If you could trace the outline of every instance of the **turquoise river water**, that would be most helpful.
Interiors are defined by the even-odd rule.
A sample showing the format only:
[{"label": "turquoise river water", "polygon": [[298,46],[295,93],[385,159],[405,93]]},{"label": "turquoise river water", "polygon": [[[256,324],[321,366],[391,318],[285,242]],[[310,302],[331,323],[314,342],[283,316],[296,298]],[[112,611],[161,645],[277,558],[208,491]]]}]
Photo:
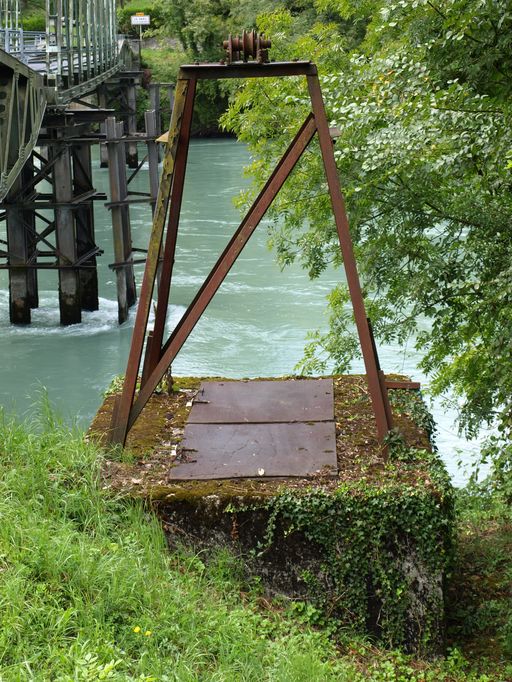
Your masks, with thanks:
[{"label": "turquoise river water", "polygon": [[[56,271],[40,272],[40,309],[33,311],[33,323],[27,327],[12,327],[8,318],[8,285],[6,271],[0,271],[0,405],[22,417],[28,416],[40,399],[40,390],[45,387],[56,410],[68,420],[87,426],[100,404],[102,394],[114,376],[124,372],[135,314],[123,326],[118,326],[116,296],[113,272],[107,268],[113,260],[110,214],[100,203],[95,209],[97,243],[106,253],[99,259],[100,311],[84,314],[82,324],[62,328],[59,323]],[[173,370],[176,375],[221,375],[236,378],[290,374],[301,357],[307,330],[327,327],[326,296],[343,273],[330,271],[312,283],[298,265],[280,271],[266,245],[267,233],[263,223],[256,232],[174,363]],[[245,147],[229,140],[192,141],[185,189],[169,318],[170,325],[178,320],[238,223],[240,217],[231,200],[244,185],[242,170],[249,157]],[[438,447],[456,484],[464,483],[467,468],[478,450],[478,444],[458,438],[454,423],[456,412],[434,401],[432,409],[438,425]],[[379,349],[381,363],[386,372],[404,372],[428,388],[428,382],[417,369],[418,355],[414,350],[382,345]],[[133,243],[146,249],[151,225],[150,209],[145,203],[132,207]],[[97,154],[94,161],[96,189],[108,192],[108,170],[99,168]],[[147,190],[147,170],[143,169],[136,180],[139,189]],[[137,280],[140,286],[143,266],[137,266]],[[362,364],[354,363],[353,371],[362,372]]]}]

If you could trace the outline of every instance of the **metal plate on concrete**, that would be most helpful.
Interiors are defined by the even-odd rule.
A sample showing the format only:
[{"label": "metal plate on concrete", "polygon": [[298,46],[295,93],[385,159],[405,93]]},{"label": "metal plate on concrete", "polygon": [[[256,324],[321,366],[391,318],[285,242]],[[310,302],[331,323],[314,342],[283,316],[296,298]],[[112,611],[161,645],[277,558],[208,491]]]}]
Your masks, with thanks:
[{"label": "metal plate on concrete", "polygon": [[314,380],[244,381],[222,382],[202,382],[188,418],[188,423],[260,423],[325,421],[334,420],[333,379],[316,379]]},{"label": "metal plate on concrete", "polygon": [[336,443],[334,422],[317,422],[313,423],[259,424],[187,424],[180,450],[180,462],[171,468],[170,479],[175,480],[280,477],[306,477],[317,474],[336,476],[337,472]]}]

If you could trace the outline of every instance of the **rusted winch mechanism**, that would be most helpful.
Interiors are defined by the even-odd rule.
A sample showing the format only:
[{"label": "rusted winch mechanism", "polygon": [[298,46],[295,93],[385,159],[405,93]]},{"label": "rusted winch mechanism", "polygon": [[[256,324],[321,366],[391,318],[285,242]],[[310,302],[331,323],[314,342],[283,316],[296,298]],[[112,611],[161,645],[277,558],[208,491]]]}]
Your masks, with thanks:
[{"label": "rusted winch mechanism", "polygon": [[271,40],[266,38],[255,31],[256,30],[248,31],[244,30],[241,37],[237,36],[229,35],[228,40],[223,41],[223,46],[226,52],[226,62],[229,64],[236,62],[254,60],[260,63],[266,63],[269,61],[268,54],[268,50],[271,46]]}]

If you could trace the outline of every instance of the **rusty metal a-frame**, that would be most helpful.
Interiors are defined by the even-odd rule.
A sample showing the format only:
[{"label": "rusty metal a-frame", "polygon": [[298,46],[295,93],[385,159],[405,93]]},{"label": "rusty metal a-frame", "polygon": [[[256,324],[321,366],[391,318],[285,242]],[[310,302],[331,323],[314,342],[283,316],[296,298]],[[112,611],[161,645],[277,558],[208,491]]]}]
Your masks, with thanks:
[{"label": "rusty metal a-frame", "polygon": [[[309,61],[267,62],[267,50],[271,42],[256,34],[244,32],[243,37],[230,38],[224,45],[228,54],[227,63],[185,65],[180,68],[176,85],[175,103],[170,124],[159,191],[122,394],[116,401],[111,423],[110,442],[124,445],[129,431],[223,281],[244,247],[313,138],[317,133],[358,334],[361,346],[379,442],[385,451],[385,437],[393,426],[385,377],[380,367],[370,322],[367,318],[342,194],[333,151],[333,143],[325,110],[316,66]],[[301,76],[306,77],[311,103],[311,110],[231,239],[170,336],[164,341],[164,334],[178,230],[197,81],[203,79],[286,77]],[[158,297],[153,331],[148,331],[148,321],[161,250],[163,257],[159,278]],[[136,393],[145,339],[146,346],[140,390]]]}]

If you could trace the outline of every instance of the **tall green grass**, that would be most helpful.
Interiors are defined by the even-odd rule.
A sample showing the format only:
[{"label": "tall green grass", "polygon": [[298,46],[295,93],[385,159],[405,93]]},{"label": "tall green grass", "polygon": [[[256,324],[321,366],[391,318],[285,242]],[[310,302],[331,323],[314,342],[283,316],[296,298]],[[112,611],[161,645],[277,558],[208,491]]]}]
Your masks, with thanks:
[{"label": "tall green grass", "polygon": [[324,632],[310,629],[283,611],[260,612],[255,597],[242,597],[238,563],[229,554],[219,554],[207,563],[186,549],[170,552],[157,518],[140,503],[118,498],[103,486],[101,476],[102,454],[95,446],[84,442],[83,435],[58,423],[45,403],[38,419],[29,424],[20,425],[0,414],[0,682],[32,680],[57,682],[101,680],[179,682],[310,682],[335,680],[339,682],[487,682],[512,679],[512,667],[505,661],[469,663],[456,647],[444,662],[424,663],[395,652],[382,652],[365,642],[339,641],[337,650]]},{"label": "tall green grass", "polygon": [[324,635],[301,629],[285,619],[260,615],[255,608],[242,604],[232,559],[220,555],[207,569],[199,557],[186,552],[170,554],[157,519],[140,504],[122,500],[101,489],[101,454],[93,445],[84,443],[80,434],[60,426],[47,411],[34,430],[0,417],[0,679],[5,680],[226,680],[271,680],[296,681],[352,679],[346,666],[340,667]]}]

